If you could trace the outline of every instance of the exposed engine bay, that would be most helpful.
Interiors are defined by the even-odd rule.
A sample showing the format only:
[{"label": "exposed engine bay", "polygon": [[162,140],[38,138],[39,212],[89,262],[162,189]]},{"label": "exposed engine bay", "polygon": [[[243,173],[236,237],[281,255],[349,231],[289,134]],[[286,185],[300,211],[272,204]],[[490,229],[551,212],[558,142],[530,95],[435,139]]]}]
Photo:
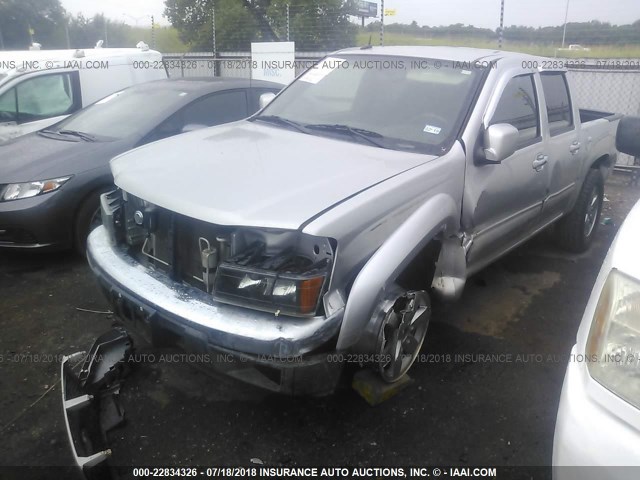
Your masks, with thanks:
[{"label": "exposed engine bay", "polygon": [[103,202],[103,215],[112,216],[108,223],[111,237],[142,265],[163,271],[174,280],[180,280],[212,295],[215,300],[285,315],[300,316],[313,316],[322,312],[322,296],[326,291],[335,253],[335,243],[332,239],[309,236],[298,231],[215,225],[191,218],[159,207],[120,190],[116,190],[106,196]]}]

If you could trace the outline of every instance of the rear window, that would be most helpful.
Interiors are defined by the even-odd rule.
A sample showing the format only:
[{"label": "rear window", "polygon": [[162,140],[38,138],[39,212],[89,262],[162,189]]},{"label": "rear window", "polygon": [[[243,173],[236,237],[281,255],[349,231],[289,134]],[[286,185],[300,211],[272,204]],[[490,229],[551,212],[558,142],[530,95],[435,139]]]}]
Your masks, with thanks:
[{"label": "rear window", "polygon": [[573,125],[572,111],[569,93],[565,75],[562,73],[542,73],[541,78],[544,95],[546,102],[546,108],[551,136],[562,133],[571,129]]}]

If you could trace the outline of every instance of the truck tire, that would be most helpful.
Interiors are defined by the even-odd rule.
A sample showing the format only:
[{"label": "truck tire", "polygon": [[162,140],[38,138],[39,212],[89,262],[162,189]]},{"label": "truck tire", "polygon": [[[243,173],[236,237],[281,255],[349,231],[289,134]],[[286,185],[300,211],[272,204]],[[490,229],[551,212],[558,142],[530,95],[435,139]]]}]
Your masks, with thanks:
[{"label": "truck tire", "polygon": [[604,191],[604,183],[600,171],[596,169],[590,169],[572,211],[560,220],[556,226],[556,239],[560,246],[574,253],[582,253],[588,249],[598,229],[600,215],[603,203]]},{"label": "truck tire", "polygon": [[100,195],[110,190],[107,186],[93,192],[86,197],[78,210],[76,217],[74,228],[74,248],[80,256],[86,257],[86,243],[89,233],[95,228],[101,224],[100,207]]},{"label": "truck tire", "polygon": [[383,318],[379,328],[376,362],[379,375],[386,383],[394,383],[404,376],[414,363],[419,353],[426,335],[429,323],[431,310],[431,304],[428,292],[423,291],[410,291],[401,295],[394,301],[389,301],[382,310]]}]

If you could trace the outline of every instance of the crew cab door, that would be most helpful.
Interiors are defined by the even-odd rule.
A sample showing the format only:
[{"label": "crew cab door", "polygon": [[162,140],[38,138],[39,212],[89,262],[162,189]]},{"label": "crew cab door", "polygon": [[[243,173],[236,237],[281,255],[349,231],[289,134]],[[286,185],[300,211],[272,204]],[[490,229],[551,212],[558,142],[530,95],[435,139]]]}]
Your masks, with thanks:
[{"label": "crew cab door", "polygon": [[466,218],[465,233],[473,238],[467,258],[470,270],[481,268],[528,236],[539,226],[543,201],[546,195],[548,182],[548,156],[546,144],[542,131],[541,113],[537,93],[540,88],[539,78],[533,74],[516,74],[497,87],[489,104],[483,122],[484,128],[497,124],[508,123],[519,130],[519,138],[515,153],[497,164],[486,164],[474,161],[466,175],[464,204],[471,218]]},{"label": "crew cab door", "polygon": [[542,124],[547,125],[548,151],[549,158],[548,162],[549,176],[549,191],[543,207],[543,221],[547,223],[553,221],[568,209],[576,192],[585,150],[581,144],[579,137],[578,125],[580,121],[577,110],[573,107],[567,80],[564,72],[542,72],[540,76],[542,89],[541,105],[544,105],[543,116],[547,120]]}]

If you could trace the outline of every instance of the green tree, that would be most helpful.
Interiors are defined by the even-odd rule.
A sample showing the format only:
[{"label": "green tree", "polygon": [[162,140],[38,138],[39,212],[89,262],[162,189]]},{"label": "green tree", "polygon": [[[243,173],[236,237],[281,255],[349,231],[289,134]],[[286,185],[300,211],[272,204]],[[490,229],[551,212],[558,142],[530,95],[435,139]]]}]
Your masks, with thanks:
[{"label": "green tree", "polygon": [[59,0],[0,0],[0,49],[27,49],[32,41],[39,43],[46,47],[54,44],[58,44],[62,41],[64,33],[60,26],[63,25],[65,12],[61,5]]},{"label": "green tree", "polygon": [[103,14],[98,14],[91,18],[86,18],[80,14],[78,16],[70,18],[68,26],[70,45],[73,48],[93,48],[99,40],[103,40],[103,47],[132,47],[136,44],[131,42],[130,35],[131,27],[123,22],[115,22],[108,19]]},{"label": "green tree", "polygon": [[271,24],[281,40],[286,40],[287,26],[287,19],[286,10],[289,5],[289,39],[296,42],[296,49],[307,51],[325,51],[354,46],[358,27],[349,20],[349,12],[354,10],[350,1],[338,0],[272,0],[271,5],[267,11]]},{"label": "green tree", "polygon": [[187,44],[191,50],[200,50],[211,51],[213,30],[212,23],[212,13],[215,2],[216,45],[218,50],[233,50],[246,49],[250,42],[259,39],[259,29],[255,18],[239,0],[166,0],[165,14],[173,26],[178,30],[181,40]]},{"label": "green tree", "polygon": [[[286,9],[289,4],[289,38],[295,42],[298,50],[327,50],[354,45],[357,27],[350,22],[347,13],[351,0],[215,0],[216,45],[218,50],[248,50],[252,41],[284,41],[287,37]],[[165,0],[165,13],[174,27],[180,32],[180,37],[193,50],[212,50],[212,16],[213,0]]]}]

